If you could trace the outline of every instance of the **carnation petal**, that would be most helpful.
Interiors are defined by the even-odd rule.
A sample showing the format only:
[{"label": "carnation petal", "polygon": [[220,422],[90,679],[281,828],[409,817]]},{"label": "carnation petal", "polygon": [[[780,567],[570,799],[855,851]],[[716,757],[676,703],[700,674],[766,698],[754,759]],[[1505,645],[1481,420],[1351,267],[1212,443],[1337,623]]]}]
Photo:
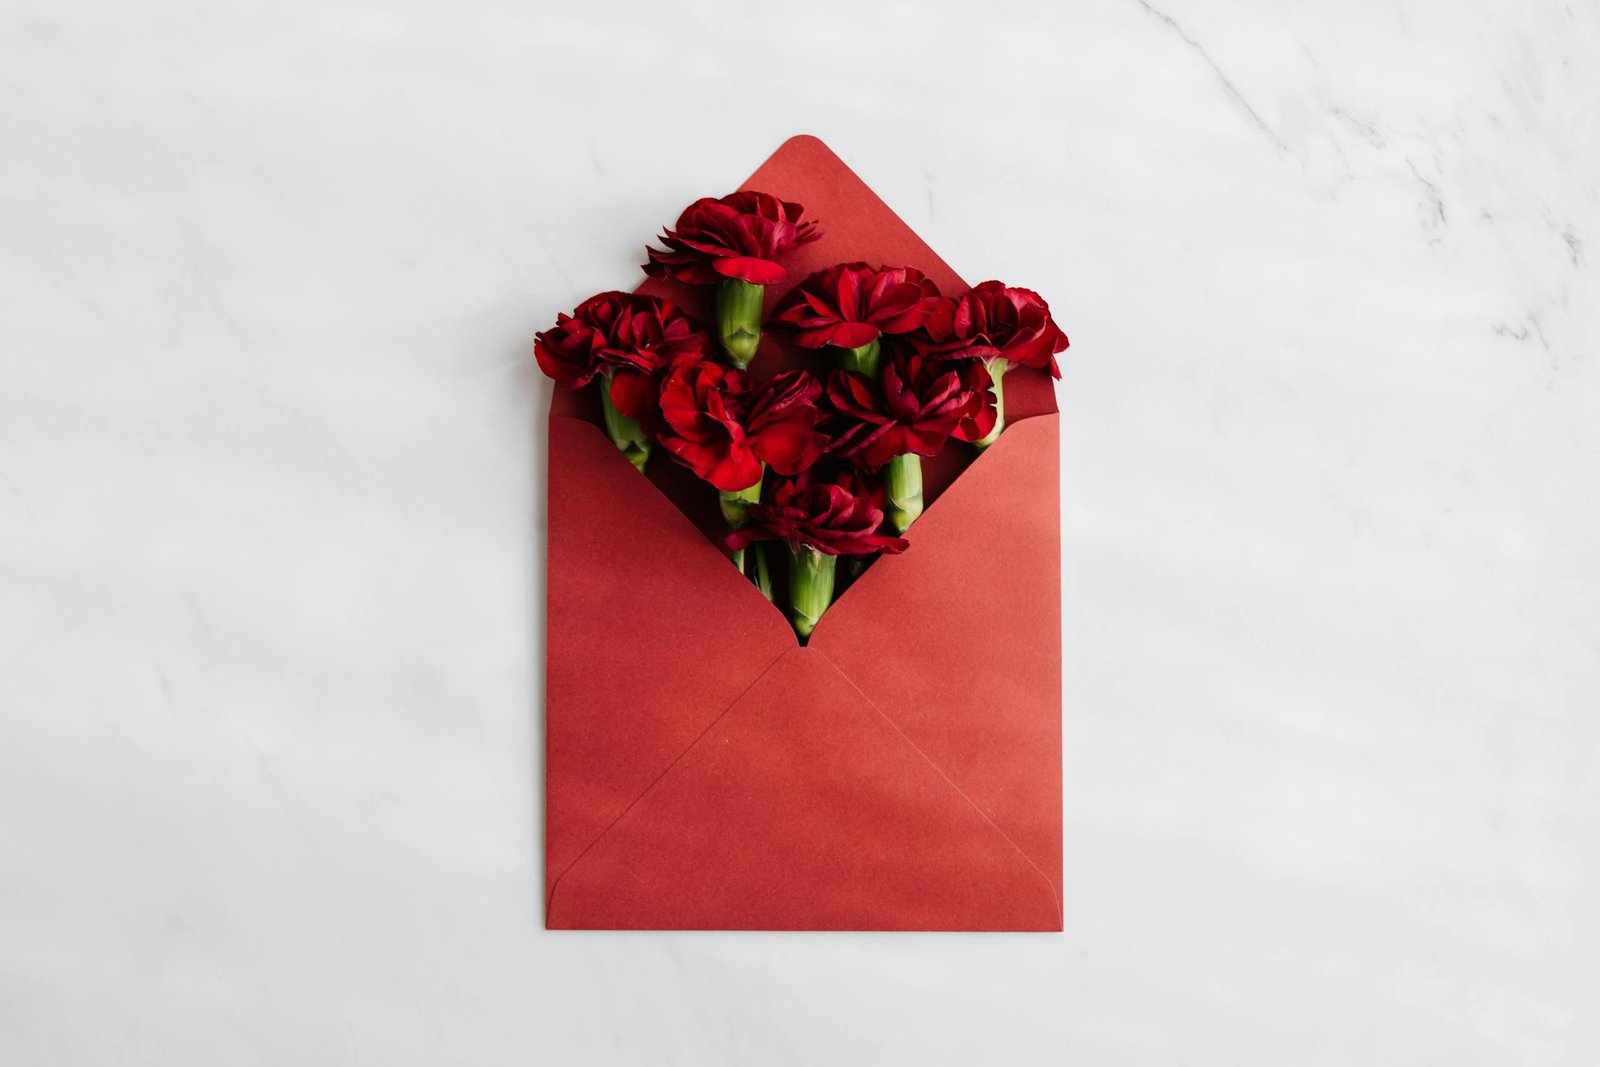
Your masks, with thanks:
[{"label": "carnation petal", "polygon": [[758,285],[769,285],[781,283],[788,278],[788,271],[780,265],[770,260],[747,256],[726,256],[712,260],[711,267],[720,276],[739,280]]}]

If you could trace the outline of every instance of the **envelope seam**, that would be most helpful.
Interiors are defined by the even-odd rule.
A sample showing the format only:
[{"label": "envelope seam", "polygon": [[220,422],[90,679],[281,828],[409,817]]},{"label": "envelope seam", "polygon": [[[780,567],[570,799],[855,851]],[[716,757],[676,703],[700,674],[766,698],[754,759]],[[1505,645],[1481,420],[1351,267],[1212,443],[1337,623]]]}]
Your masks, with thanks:
[{"label": "envelope seam", "polygon": [[794,649],[785,649],[759,673],[704,727],[684,749],[674,757],[622,811],[617,814],[571,862],[567,864],[551,883],[545,906],[545,919],[547,927],[556,891],[564,878],[628,813],[635,806],[722,720],[776,665],[791,653]]},{"label": "envelope seam", "polygon": [[919,756],[1009,845],[1045,881],[1057,913],[1058,922],[1064,920],[1062,905],[1056,885],[1031,857],[991,819],[961,787],[912,740],[853,679],[819,649],[813,649],[840,677],[844,679],[901,738]]}]

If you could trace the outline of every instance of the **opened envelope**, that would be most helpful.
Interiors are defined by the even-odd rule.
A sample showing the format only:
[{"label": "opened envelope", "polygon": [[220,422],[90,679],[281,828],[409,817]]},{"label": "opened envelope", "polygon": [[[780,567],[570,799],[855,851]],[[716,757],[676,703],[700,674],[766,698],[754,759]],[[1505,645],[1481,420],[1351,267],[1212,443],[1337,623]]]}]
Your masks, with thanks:
[{"label": "opened envelope", "polygon": [[[718,500],[689,471],[657,454],[640,473],[603,430],[599,401],[583,392],[556,390],[549,424],[546,739],[545,915],[550,929],[1060,930],[1062,919],[1058,417],[1049,378],[1020,367],[1005,377],[1005,431],[983,451],[954,439],[925,464],[925,510],[904,535],[908,550],[874,560],[825,612],[804,644],[781,610],[730,562]],[[799,136],[784,144],[744,185],[802,205],[826,226],[826,236],[792,251],[787,284],[766,287],[768,312],[798,279],[837,262],[917,266],[947,294],[966,284],[817,139]],[[751,370],[776,373],[817,359],[767,330]],[[675,300],[705,321],[714,318],[705,290],[656,277],[640,291]]]}]

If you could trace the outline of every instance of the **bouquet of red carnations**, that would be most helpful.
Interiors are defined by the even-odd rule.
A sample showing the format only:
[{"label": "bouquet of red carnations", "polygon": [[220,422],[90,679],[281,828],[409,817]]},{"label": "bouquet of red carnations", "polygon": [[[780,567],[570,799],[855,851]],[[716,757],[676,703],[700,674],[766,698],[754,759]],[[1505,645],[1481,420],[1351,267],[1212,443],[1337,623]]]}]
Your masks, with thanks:
[{"label": "bouquet of red carnations", "polygon": [[[536,338],[535,354],[542,371],[566,388],[598,390],[607,435],[642,473],[658,448],[719,492],[732,560],[771,599],[786,602],[791,623],[802,640],[809,636],[840,586],[881,553],[899,553],[911,546],[905,535],[923,510],[923,458],[938,455],[952,439],[982,450],[997,439],[1005,426],[1003,376],[1016,364],[1059,374],[1055,358],[1069,343],[1036,292],[989,280],[962,294],[943,294],[916,266],[844,263],[813,273],[780,298],[764,323],[767,289],[789,281],[785,253],[826,236],[801,206],[761,192],[745,191],[692,203],[648,252],[645,273],[714,291],[715,334],[671,299],[612,291],[591,297]],[[757,358],[764,329],[786,332],[794,345],[815,355],[811,367],[766,375]],[[787,549],[781,572],[765,554],[770,542]],[[842,575],[836,563],[842,555],[850,560]]]},{"label": "bouquet of red carnations", "polygon": [[694,202],[651,250],[637,291],[596,295],[536,338],[538,363],[563,386],[550,397],[545,532],[545,923],[552,929],[1061,930],[1060,418],[1051,377],[1067,341],[1037,294],[991,281],[972,287],[818,139],[791,137],[731,196]]}]

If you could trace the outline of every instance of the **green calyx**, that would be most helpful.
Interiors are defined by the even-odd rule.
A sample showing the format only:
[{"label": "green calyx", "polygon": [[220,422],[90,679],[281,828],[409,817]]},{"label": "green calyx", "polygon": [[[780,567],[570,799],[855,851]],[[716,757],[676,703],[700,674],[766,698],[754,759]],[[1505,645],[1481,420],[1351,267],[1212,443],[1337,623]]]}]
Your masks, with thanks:
[{"label": "green calyx", "polygon": [[881,344],[879,339],[875,338],[866,345],[855,348],[838,348],[838,365],[841,369],[859,372],[874,380],[878,378],[881,361]]},{"label": "green calyx", "polygon": [[790,616],[793,627],[802,640],[808,639],[821,617],[830,605],[833,598],[837,557],[820,552],[808,546],[803,545],[791,551],[789,582],[790,588]]},{"label": "green calyx", "polygon": [[650,442],[636,419],[627,416],[618,411],[612,401],[608,380],[602,380],[599,384],[601,395],[605,431],[616,446],[642,474],[651,453]]},{"label": "green calyx", "polygon": [[911,453],[893,458],[884,468],[884,483],[887,502],[887,517],[897,533],[904,533],[921,514],[924,506],[922,460],[921,456]]},{"label": "green calyx", "polygon": [[998,439],[1004,428],[1005,423],[1003,379],[1009,368],[1009,360],[1002,358],[995,358],[985,364],[992,381],[991,391],[994,397],[996,416],[994,425],[990,432],[974,444],[981,450],[989,447]]},{"label": "green calyx", "polygon": [[719,339],[732,365],[741,370],[747,368],[756,354],[760,342],[762,305],[764,292],[763,286],[736,279],[727,279],[718,284],[716,294],[716,309]]},{"label": "green calyx", "polygon": [[758,478],[752,485],[742,490],[720,492],[720,503],[722,514],[730,529],[737,530],[743,528],[747,521],[749,504],[759,501],[762,487],[762,479]]}]

